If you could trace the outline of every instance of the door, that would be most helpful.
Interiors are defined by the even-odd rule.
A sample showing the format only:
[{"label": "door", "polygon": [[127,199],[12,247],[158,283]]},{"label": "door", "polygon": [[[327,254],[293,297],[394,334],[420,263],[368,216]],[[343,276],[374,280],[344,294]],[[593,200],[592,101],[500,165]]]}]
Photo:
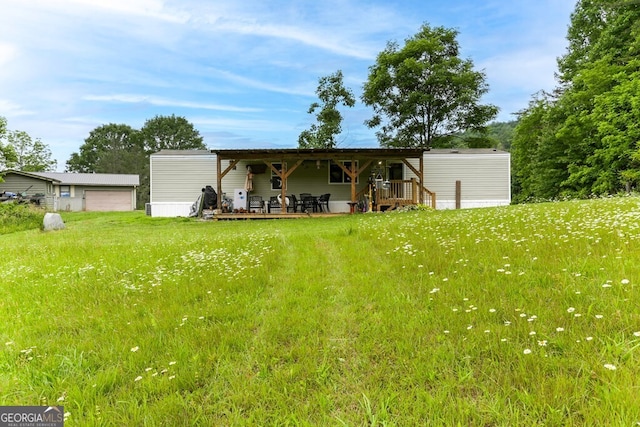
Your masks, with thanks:
[{"label": "door", "polygon": [[109,191],[89,190],[85,192],[85,211],[128,211],[133,210],[132,203],[132,195],[131,191]]}]

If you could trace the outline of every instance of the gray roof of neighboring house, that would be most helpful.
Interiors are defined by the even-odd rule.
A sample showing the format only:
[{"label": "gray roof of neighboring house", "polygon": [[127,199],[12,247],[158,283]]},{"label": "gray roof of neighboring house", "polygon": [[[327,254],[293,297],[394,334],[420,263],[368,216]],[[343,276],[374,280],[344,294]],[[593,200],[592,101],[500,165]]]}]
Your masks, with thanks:
[{"label": "gray roof of neighboring house", "polygon": [[51,172],[26,172],[13,170],[9,170],[2,173],[13,173],[34,178],[45,179],[51,181],[56,181],[60,185],[84,185],[125,187],[136,187],[140,185],[140,176],[127,174],[103,173],[85,173]]},{"label": "gray roof of neighboring house", "polygon": [[104,186],[139,186],[139,175],[127,174],[109,174],[75,173],[47,172],[29,172],[30,175],[34,175],[49,179],[60,181],[60,185],[81,185]]}]

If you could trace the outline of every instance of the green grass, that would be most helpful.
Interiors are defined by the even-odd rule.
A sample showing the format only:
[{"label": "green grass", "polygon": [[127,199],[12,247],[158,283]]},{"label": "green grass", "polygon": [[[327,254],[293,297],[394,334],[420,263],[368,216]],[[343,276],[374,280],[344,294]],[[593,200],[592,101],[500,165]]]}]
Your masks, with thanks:
[{"label": "green grass", "polygon": [[636,425],[640,420],[640,241],[640,199],[631,197],[455,211],[424,211],[291,220],[208,222],[186,219],[153,219],[138,212],[105,214],[63,213],[66,230],[45,233],[36,229],[5,234],[0,240],[4,274],[0,283],[0,405],[64,404],[68,425],[348,425],[480,425],[529,426]]}]

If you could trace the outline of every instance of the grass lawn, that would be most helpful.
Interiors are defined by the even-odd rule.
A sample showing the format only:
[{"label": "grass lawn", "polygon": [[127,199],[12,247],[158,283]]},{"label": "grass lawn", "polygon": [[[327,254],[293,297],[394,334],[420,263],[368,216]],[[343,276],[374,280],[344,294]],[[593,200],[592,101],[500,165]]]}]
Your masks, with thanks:
[{"label": "grass lawn", "polygon": [[142,213],[64,213],[65,231],[23,230],[1,235],[2,272],[0,287],[0,405],[64,405],[67,426],[316,425],[349,426],[378,425],[631,426],[640,424],[640,197],[629,197],[453,211],[423,211],[290,220],[206,222],[196,220],[148,218]]}]

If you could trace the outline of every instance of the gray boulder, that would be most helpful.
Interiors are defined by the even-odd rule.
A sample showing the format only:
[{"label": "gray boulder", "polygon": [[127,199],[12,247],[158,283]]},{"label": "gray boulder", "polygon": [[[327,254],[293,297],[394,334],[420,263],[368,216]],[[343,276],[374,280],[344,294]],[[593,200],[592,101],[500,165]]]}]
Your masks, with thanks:
[{"label": "gray boulder", "polygon": [[65,225],[60,215],[56,213],[46,213],[43,221],[44,231],[57,230],[65,229]]}]

